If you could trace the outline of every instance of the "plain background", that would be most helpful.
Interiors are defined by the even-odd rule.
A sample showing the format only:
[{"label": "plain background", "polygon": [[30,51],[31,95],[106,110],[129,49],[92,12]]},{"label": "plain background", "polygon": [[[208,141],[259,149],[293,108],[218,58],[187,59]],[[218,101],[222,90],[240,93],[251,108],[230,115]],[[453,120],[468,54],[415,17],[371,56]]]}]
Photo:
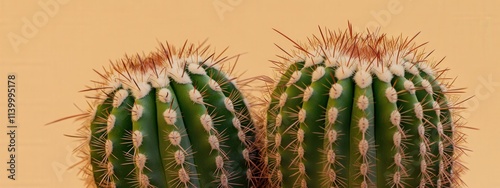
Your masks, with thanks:
[{"label": "plain background", "polygon": [[[464,160],[470,170],[462,179],[471,187],[497,187],[500,183],[499,161],[500,151],[498,109],[500,105],[500,70],[498,56],[500,40],[500,1],[459,1],[447,0],[425,1],[399,0],[367,1],[309,1],[305,4],[298,0],[286,1],[215,0],[180,3],[153,1],[144,2],[128,1],[107,1],[103,2],[75,0],[51,0],[13,1],[1,0],[0,5],[0,187],[84,187],[75,169],[65,170],[77,161],[70,153],[77,143],[62,135],[73,133],[80,124],[68,121],[49,126],[43,126],[47,122],[79,112],[74,105],[85,106],[84,94],[77,92],[99,77],[91,70],[108,64],[109,60],[119,59],[125,54],[148,52],[158,47],[158,41],[181,45],[185,39],[197,43],[209,37],[209,43],[218,49],[230,47],[226,54],[247,53],[239,59],[238,72],[246,72],[245,77],[261,75],[273,75],[269,59],[277,59],[275,54],[283,54],[273,43],[277,43],[287,49],[292,49],[292,44],[271,29],[276,28],[296,40],[305,41],[312,34],[319,34],[317,26],[346,29],[348,19],[357,31],[379,26],[382,32],[391,35],[412,36],[421,30],[417,43],[429,42],[427,50],[437,49],[432,56],[437,60],[447,57],[441,66],[450,68],[449,77],[458,77],[455,86],[468,88],[462,98],[476,96],[463,105],[470,108],[464,112],[469,124],[480,131],[468,131],[468,147],[473,150]],[[6,128],[6,77],[8,73],[16,73],[18,77],[18,158],[17,181],[7,180]],[[35,29],[28,32],[25,27],[32,23]],[[22,44],[13,42],[13,35]],[[54,2],[57,6],[43,6]]]}]

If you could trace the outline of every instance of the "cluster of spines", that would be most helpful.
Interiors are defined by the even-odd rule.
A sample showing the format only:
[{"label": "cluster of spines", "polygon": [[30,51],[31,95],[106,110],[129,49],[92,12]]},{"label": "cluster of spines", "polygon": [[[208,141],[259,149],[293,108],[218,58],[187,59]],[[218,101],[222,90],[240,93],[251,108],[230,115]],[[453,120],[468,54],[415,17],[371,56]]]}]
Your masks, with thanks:
[{"label": "cluster of spines", "polygon": [[221,57],[223,52],[219,54],[209,52],[209,46],[184,44],[182,48],[176,49],[168,44],[147,56],[127,57],[115,63],[103,72],[96,72],[102,77],[103,81],[92,81],[96,85],[82,91],[96,91],[95,95],[88,97],[94,101],[89,103],[90,109],[84,113],[73,117],[84,120],[83,125],[76,137],[81,138],[85,142],[76,150],[84,156],[82,161],[85,165],[82,170],[86,177],[88,186],[108,187],[228,187],[255,186],[255,179],[260,173],[257,157],[258,151],[255,141],[256,131],[249,106],[234,78],[225,73],[221,64],[230,60],[237,60],[239,56]]},{"label": "cluster of spines", "polygon": [[450,86],[439,83],[448,81],[443,77],[444,70],[436,70],[437,63],[432,67],[427,59],[429,55],[420,50],[423,45],[415,45],[414,38],[391,38],[373,33],[361,34],[353,34],[350,28],[342,32],[326,30],[326,36],[320,28],[321,37],[314,36],[307,45],[301,45],[291,40],[298,50],[291,54],[278,46],[289,57],[279,56],[284,62],[272,61],[281,73],[279,80],[274,83],[266,113],[266,161],[270,184],[275,187],[448,187],[461,184],[460,173],[464,168],[458,159],[465,149],[460,145],[463,140],[463,134],[458,130],[464,126],[457,121],[453,122],[452,110],[457,109],[446,95],[461,92],[455,88],[450,93]]}]

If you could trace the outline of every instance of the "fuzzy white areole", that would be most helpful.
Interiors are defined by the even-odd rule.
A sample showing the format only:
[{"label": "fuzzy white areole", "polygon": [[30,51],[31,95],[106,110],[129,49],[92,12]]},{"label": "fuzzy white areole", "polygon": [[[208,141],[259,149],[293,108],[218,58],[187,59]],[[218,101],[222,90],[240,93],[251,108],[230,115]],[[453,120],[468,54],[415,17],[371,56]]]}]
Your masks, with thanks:
[{"label": "fuzzy white areole", "polygon": [[149,76],[149,81],[154,88],[162,88],[167,87],[170,83],[170,79],[169,79],[166,71],[165,68],[162,68],[156,67],[156,73],[152,73],[150,77]]},{"label": "fuzzy white areole", "polygon": [[132,119],[133,121],[137,121],[141,118],[143,114],[144,108],[143,106],[137,103],[133,103],[135,104],[133,105],[131,115],[132,113]]},{"label": "fuzzy white areole", "polygon": [[306,102],[310,99],[314,92],[314,89],[310,86],[308,87],[304,90],[303,97],[303,101]]},{"label": "fuzzy white areole", "polygon": [[233,113],[235,113],[234,105],[232,101],[229,97],[225,97],[224,100],[224,104],[226,109],[229,111]]},{"label": "fuzzy white areole", "polygon": [[403,84],[404,87],[406,91],[407,91],[411,94],[413,95],[415,94],[415,90],[416,90],[413,82],[409,80],[405,80]]},{"label": "fuzzy white areole", "polygon": [[276,173],[276,177],[277,175],[278,182],[282,182],[283,180],[283,175],[281,171],[282,170],[277,170]]},{"label": "fuzzy white areole", "polygon": [[[305,164],[302,162],[300,162],[298,167],[299,171],[300,174],[305,175],[306,171],[305,173]],[[302,183],[303,181],[302,186],[305,182],[305,181],[303,178],[302,181],[303,179]],[[306,185],[305,187],[307,187]]]},{"label": "fuzzy white areole", "polygon": [[325,66],[328,67],[336,67],[340,66],[339,59],[337,56],[333,57],[335,56],[328,55],[325,60]]},{"label": "fuzzy white areole", "polygon": [[276,146],[280,146],[281,144],[281,140],[282,140],[281,138],[281,134],[280,133],[276,133],[274,137],[274,142]]},{"label": "fuzzy white areole", "polygon": [[420,71],[418,69],[416,65],[410,62],[403,62],[402,64],[406,71],[407,72],[413,75],[419,75]]},{"label": "fuzzy white areole", "polygon": [[[427,169],[428,166],[426,161],[424,160],[426,159],[422,159],[420,162],[420,166],[421,166],[420,170],[422,174],[425,173],[426,173]],[[423,179],[423,183],[421,180],[421,185],[425,185],[426,183],[425,179]]]},{"label": "fuzzy white areole", "polygon": [[222,173],[220,177],[220,182],[221,186],[225,188],[225,187],[229,187],[229,179],[223,170]]},{"label": "fuzzy white areole", "polygon": [[363,95],[359,96],[359,97],[357,101],[357,107],[362,110],[364,111],[368,109],[369,104],[369,100],[367,96],[366,98],[366,95]]},{"label": "fuzzy white areole", "polygon": [[400,132],[395,132],[393,135],[393,142],[394,146],[399,148],[401,146],[402,140],[402,136]]},{"label": "fuzzy white areole", "polygon": [[336,181],[337,177],[337,175],[335,171],[331,168],[330,167],[327,171],[328,178],[329,182],[333,183],[334,182]]},{"label": "fuzzy white areole", "polygon": [[436,115],[439,116],[440,116],[441,112],[441,108],[438,102],[436,101],[434,101],[432,105],[433,105],[433,110],[435,110]]},{"label": "fuzzy white areole", "polygon": [[97,113],[97,106],[94,106],[90,108],[87,113],[88,113],[89,116],[88,116],[87,120],[89,123],[95,120]]},{"label": "fuzzy white areole", "polygon": [[418,68],[427,74],[431,76],[434,76],[434,72],[431,66],[426,62],[421,62],[419,63],[418,64]]},{"label": "fuzzy white areole", "polygon": [[317,65],[323,63],[324,59],[322,56],[318,55],[315,55],[311,57],[307,57],[305,61],[304,68],[314,66],[312,65]]},{"label": "fuzzy white areole", "polygon": [[305,133],[303,129],[299,128],[297,131],[297,135],[296,136],[298,143],[302,143],[304,140]]},{"label": "fuzzy white areole", "polygon": [[210,88],[215,91],[219,91],[218,92],[222,91],[221,87],[220,87],[219,83],[218,83],[214,80],[210,78],[208,83]]},{"label": "fuzzy white areole", "polygon": [[181,165],[184,164],[186,157],[183,151],[180,150],[176,150],[174,153],[174,158],[176,162],[177,165]]},{"label": "fuzzy white areole", "polygon": [[242,155],[246,162],[250,162],[251,161],[250,157],[250,153],[248,149],[246,148],[242,150]]},{"label": "fuzzy white areole", "polygon": [[338,117],[339,110],[335,107],[332,107],[328,110],[327,115],[328,123],[330,124],[334,124]]},{"label": "fuzzy white areole", "polygon": [[139,185],[142,187],[146,187],[151,186],[149,178],[146,174],[140,174],[140,177],[138,181],[139,181]]},{"label": "fuzzy white areole", "polygon": [[401,175],[399,171],[397,172],[395,172],[393,176],[393,182],[395,185],[399,185],[401,180]]},{"label": "fuzzy white areole", "polygon": [[134,162],[136,166],[135,166],[139,171],[143,172],[143,170],[144,170],[147,159],[146,155],[145,155],[141,153],[137,154],[134,158]]},{"label": "fuzzy white areole", "polygon": [[443,126],[441,122],[438,122],[437,124],[437,128],[439,135],[440,136],[444,136],[445,135],[444,132]]},{"label": "fuzzy white areole", "polygon": [[376,65],[372,66],[371,70],[373,74],[375,74],[379,80],[380,80],[387,83],[391,83],[391,81],[393,77],[393,75],[389,69],[389,68],[382,64],[380,65]]},{"label": "fuzzy white areole", "polygon": [[414,104],[414,109],[415,115],[418,119],[422,120],[424,115],[423,110],[423,109],[422,105],[418,102]]},{"label": "fuzzy white areole", "polygon": [[419,136],[421,139],[425,139],[425,128],[423,124],[420,124],[418,127],[418,132]]},{"label": "fuzzy white areole", "polygon": [[292,63],[305,62],[307,57],[307,55],[303,53],[298,53],[300,54],[296,54],[293,58],[290,59],[291,64]]},{"label": "fuzzy white areole", "polygon": [[397,98],[398,96],[396,91],[395,88],[391,87],[388,87],[385,92],[385,95],[389,102],[392,103],[396,103],[398,98]]},{"label": "fuzzy white areole", "polygon": [[170,143],[175,146],[179,146],[181,142],[182,138],[181,134],[177,131],[173,130],[175,131],[171,131],[168,135],[168,138]]},{"label": "fuzzy white areole", "polygon": [[220,146],[219,139],[214,135],[210,135],[208,139],[210,145],[212,150],[216,150],[218,151],[220,150]]},{"label": "fuzzy white areole", "polygon": [[340,83],[335,83],[335,85],[334,83],[330,89],[329,94],[329,96],[330,98],[335,99],[339,98],[342,93],[343,89],[342,85],[338,84]]},{"label": "fuzzy white areole", "polygon": [[244,131],[240,129],[238,129],[237,135],[239,140],[243,143],[246,144],[246,136]]},{"label": "fuzzy white areole", "polygon": [[108,87],[110,87],[111,91],[111,92],[115,90],[116,90],[122,86],[122,82],[120,76],[118,75],[113,75],[115,74],[111,75],[110,76],[108,79]]},{"label": "fuzzy white areole", "polygon": [[335,163],[335,159],[336,155],[334,151],[331,149],[330,148],[327,152],[327,160],[328,164],[332,165],[333,164]]},{"label": "fuzzy white areole", "polygon": [[304,157],[304,153],[305,153],[304,149],[302,145],[299,145],[297,149],[297,156],[298,158],[303,159]]},{"label": "fuzzy white areole", "polygon": [[392,125],[396,126],[400,126],[401,119],[401,115],[399,111],[397,110],[393,110],[390,115],[390,120],[392,124]]},{"label": "fuzzy white areole", "polygon": [[400,77],[404,77],[405,73],[404,67],[400,64],[392,63],[391,65],[390,63],[389,69],[392,74],[397,76]]},{"label": "fuzzy white areole", "polygon": [[232,120],[232,123],[234,127],[238,130],[242,129],[241,128],[241,124],[240,120],[236,117],[235,116]]},{"label": "fuzzy white areole", "polygon": [[135,130],[132,134],[132,143],[135,149],[139,148],[142,144],[143,140],[143,135],[141,131],[137,130]]},{"label": "fuzzy white areole", "polygon": [[304,109],[300,109],[299,113],[298,114],[298,120],[300,123],[304,123],[304,122],[306,118],[306,110]]},{"label": "fuzzy white areole", "polygon": [[188,67],[188,71],[192,73],[192,74],[203,75],[207,75],[207,73],[205,69],[200,65],[199,64],[189,63],[187,67]]},{"label": "fuzzy white areole", "polygon": [[192,83],[192,81],[189,76],[187,72],[185,72],[182,66],[183,65],[175,64],[169,69],[167,69],[167,73],[170,78],[171,78],[176,82],[180,84],[188,84]]},{"label": "fuzzy white areole", "polygon": [[427,154],[427,148],[425,143],[423,142],[421,142],[419,146],[419,150],[420,156],[426,156]]},{"label": "fuzzy white areole", "polygon": [[363,117],[358,120],[358,125],[359,131],[363,134],[365,134],[367,131],[369,127],[369,122],[367,118]]},{"label": "fuzzy white areole", "polygon": [[402,157],[401,153],[397,152],[394,156],[394,164],[399,167],[403,167],[402,162]]},{"label": "fuzzy white areole", "polygon": [[163,113],[163,115],[162,113],[164,119],[167,124],[171,125],[175,125],[175,124],[177,120],[177,113],[174,109],[168,108],[170,109],[166,109]]},{"label": "fuzzy white areole", "polygon": [[189,174],[185,171],[187,170],[183,168],[185,167],[180,167],[182,168],[178,170],[180,171],[177,173],[178,178],[179,176],[179,181],[180,181],[186,185],[191,179],[189,176]]},{"label": "fuzzy white areole", "polygon": [[281,108],[284,106],[287,100],[288,95],[287,94],[286,92],[285,92],[281,94],[279,99],[278,106]]},{"label": "fuzzy white areole", "polygon": [[132,94],[136,99],[140,99],[148,95],[152,88],[151,89],[151,85],[146,82],[137,82],[137,87],[133,87],[131,88]]},{"label": "fuzzy white areole", "polygon": [[282,116],[283,115],[279,114],[276,116],[276,120],[275,125],[276,127],[280,127],[282,123]]},{"label": "fuzzy white areole", "polygon": [[217,169],[224,169],[224,162],[223,157],[222,157],[219,155],[218,154],[215,158],[215,161]]},{"label": "fuzzy white areole", "polygon": [[327,133],[328,143],[331,144],[335,142],[337,140],[338,134],[336,130],[332,129],[331,131],[330,129]]},{"label": "fuzzy white areole", "polygon": [[318,66],[315,70],[314,72],[313,70],[312,78],[312,82],[314,82],[322,78],[325,74],[325,68],[321,66]]},{"label": "fuzzy white areole", "polygon": [[107,119],[107,123],[106,121],[107,125],[106,127],[107,129],[107,133],[109,134],[114,127],[116,121],[116,117],[112,114],[111,113]]},{"label": "fuzzy white areole", "polygon": [[434,94],[432,86],[428,80],[424,79],[423,79],[420,84],[421,84],[421,85],[427,93],[431,95]]},{"label": "fuzzy white areole", "polygon": [[209,132],[214,129],[213,125],[213,121],[210,115],[208,114],[204,114],[200,116],[200,121],[203,126],[205,130],[205,131]]},{"label": "fuzzy white areole", "polygon": [[[111,176],[114,175],[114,165],[110,162],[108,162],[106,166],[107,172],[107,174]],[[116,184],[115,186],[114,182],[109,182],[110,185],[108,185],[112,188],[114,187],[116,188]]]},{"label": "fuzzy white areole", "polygon": [[193,88],[194,89],[192,89],[188,92],[189,96],[189,98],[190,98],[192,102],[199,104],[204,104],[202,95],[201,94],[198,90]]},{"label": "fuzzy white areole", "polygon": [[191,55],[187,57],[186,56],[185,60],[187,63],[192,64],[199,64],[199,63],[204,61],[204,58],[199,55]]},{"label": "fuzzy white areole", "polygon": [[336,69],[335,72],[335,76],[338,80],[342,80],[348,78],[352,76],[354,72],[351,68],[346,65],[342,65]]},{"label": "fuzzy white areole", "polygon": [[359,151],[362,156],[366,156],[369,149],[369,145],[367,140],[365,139],[363,139],[359,141],[358,148]]},{"label": "fuzzy white areole", "polygon": [[165,88],[161,88],[158,93],[158,99],[163,103],[171,103],[173,98],[173,94],[172,93],[169,89]]},{"label": "fuzzy white areole", "polygon": [[285,85],[288,87],[294,84],[300,79],[301,75],[302,75],[300,71],[296,71],[293,73],[292,74],[287,84]]},{"label": "fuzzy white areole", "polygon": [[113,142],[111,140],[107,139],[105,143],[105,157],[108,158],[111,156],[113,149]]},{"label": "fuzzy white areole", "polygon": [[367,70],[363,68],[359,70],[355,73],[354,79],[355,83],[361,88],[365,88],[369,86],[371,86],[372,82],[372,76],[368,71],[364,71]]}]

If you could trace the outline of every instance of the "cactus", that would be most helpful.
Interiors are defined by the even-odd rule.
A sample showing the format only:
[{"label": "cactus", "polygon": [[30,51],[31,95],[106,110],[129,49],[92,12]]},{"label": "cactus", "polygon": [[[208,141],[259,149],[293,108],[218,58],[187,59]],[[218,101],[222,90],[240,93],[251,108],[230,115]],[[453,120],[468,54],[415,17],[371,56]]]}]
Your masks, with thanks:
[{"label": "cactus", "polygon": [[464,168],[459,159],[463,152],[462,145],[464,135],[460,130],[462,126],[453,114],[456,107],[449,95],[457,92],[443,76],[445,70],[437,70],[436,66],[442,61],[433,62],[427,58],[431,53],[424,52],[421,46],[412,41],[416,38],[392,37],[375,33],[354,33],[350,27],[343,31],[320,30],[320,36],[312,36],[307,44],[299,44],[280,32],[276,31],[294,43],[296,50],[289,52],[278,46],[286,55],[280,57],[281,61],[272,61],[280,72],[280,78],[270,84],[275,86],[270,92],[264,116],[265,126],[265,162],[271,187],[447,187],[463,184],[459,177]]},{"label": "cactus", "polygon": [[85,164],[83,171],[87,178],[88,185],[92,187],[198,187],[247,187],[256,186],[254,177],[258,174],[258,164],[256,164],[255,129],[247,101],[240,90],[235,78],[223,71],[221,64],[226,61],[238,59],[239,55],[229,57],[210,52],[209,46],[184,44],[182,48],[175,48],[168,43],[149,55],[129,57],[111,63],[110,67],[102,72],[95,71],[100,75],[102,81],[92,81],[96,85],[84,90],[98,93],[91,96],[90,110],[76,117],[85,121],[77,136],[85,141],[78,149]]}]

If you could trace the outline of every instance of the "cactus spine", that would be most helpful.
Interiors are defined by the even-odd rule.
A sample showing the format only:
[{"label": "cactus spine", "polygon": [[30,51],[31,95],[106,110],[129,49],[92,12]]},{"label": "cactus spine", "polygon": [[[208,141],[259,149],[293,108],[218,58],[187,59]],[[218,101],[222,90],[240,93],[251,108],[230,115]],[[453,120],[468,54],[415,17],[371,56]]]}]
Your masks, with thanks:
[{"label": "cactus spine", "polygon": [[452,115],[454,107],[447,94],[453,93],[442,76],[444,71],[435,69],[439,62],[432,63],[427,59],[430,54],[425,52],[413,42],[414,38],[390,37],[373,33],[353,33],[350,28],[344,31],[320,30],[321,36],[310,37],[308,45],[300,45],[292,40],[297,49],[292,53],[283,50],[287,56],[280,56],[284,61],[273,61],[281,71],[281,75],[270,93],[270,99],[265,110],[266,138],[265,159],[271,187],[448,187],[461,184],[459,177],[463,167],[458,159],[464,152],[459,145],[464,135],[458,130],[461,126]]},{"label": "cactus spine", "polygon": [[88,185],[93,187],[254,187],[254,177],[258,172],[256,161],[255,130],[247,102],[236,83],[236,79],[231,77],[221,69],[221,63],[238,57],[220,57],[224,54],[209,54],[209,47],[190,45],[177,49],[167,44],[157,51],[145,56],[127,57],[110,65],[104,72],[96,72],[102,77],[102,81],[92,81],[96,84],[84,91],[95,91],[98,95],[89,97],[93,100],[90,111],[77,117],[85,120],[78,136],[86,142],[78,149],[83,155],[87,164],[83,169],[88,178]]}]

